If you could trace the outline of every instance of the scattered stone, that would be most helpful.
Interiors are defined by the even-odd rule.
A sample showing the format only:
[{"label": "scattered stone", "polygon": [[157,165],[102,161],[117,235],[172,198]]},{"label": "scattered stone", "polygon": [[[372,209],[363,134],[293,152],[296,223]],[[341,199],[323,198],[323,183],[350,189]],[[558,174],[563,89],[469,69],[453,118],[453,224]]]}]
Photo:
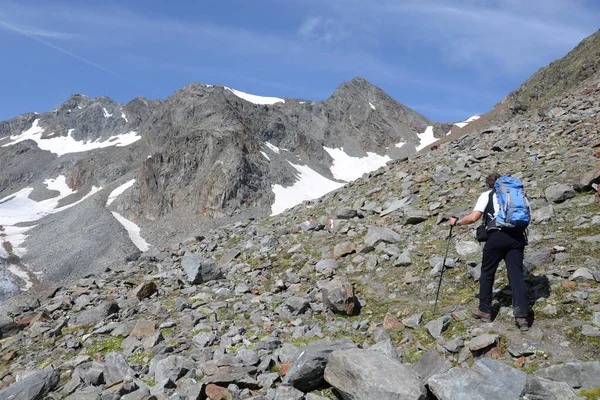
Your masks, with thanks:
[{"label": "scattered stone", "polygon": [[556,185],[552,185],[546,188],[544,193],[547,201],[551,203],[559,203],[563,202],[568,199],[575,197],[575,192],[572,187],[564,184],[558,184]]},{"label": "scattered stone", "polygon": [[41,370],[30,371],[17,382],[12,384],[5,389],[0,389],[0,398],[7,400],[36,400],[45,398],[48,394],[58,386],[59,380],[59,373],[51,366]]},{"label": "scattered stone", "polygon": [[334,277],[331,281],[327,282],[322,281],[317,284],[322,293],[323,302],[326,307],[334,312],[349,315],[357,315],[360,309],[360,304],[354,293],[353,287],[346,277]]},{"label": "scattered stone", "polygon": [[[417,374],[409,367],[387,357],[381,353],[358,349],[350,349],[348,350],[338,350],[332,353],[324,372],[324,379],[339,392],[344,399],[352,400],[367,399],[405,399],[426,400],[427,392]],[[383,375],[381,371],[387,371]]]},{"label": "scattered stone", "polygon": [[423,312],[419,312],[419,313],[414,314],[409,317],[402,319],[402,324],[406,325],[405,326],[415,330],[420,328],[421,323],[423,314]]},{"label": "scattered stone", "polygon": [[489,334],[485,333],[474,338],[467,342],[467,346],[472,352],[476,352],[487,348],[498,343],[499,339],[498,335]]},{"label": "scattered stone", "polygon": [[302,349],[298,354],[293,362],[291,367],[285,376],[283,383],[288,384],[304,392],[308,392],[316,389],[322,386],[324,382],[323,375],[325,367],[328,363],[331,354],[337,350],[354,348],[356,345],[349,340],[340,340],[342,341],[324,342],[319,342],[310,344]]},{"label": "scattered stone", "polygon": [[567,363],[556,365],[536,371],[534,374],[535,376],[557,382],[565,382],[573,388],[578,390],[587,389],[591,389],[600,387],[600,362],[596,361],[590,362]]},{"label": "scattered stone", "polygon": [[451,322],[451,318],[448,314],[431,321],[424,326],[428,332],[433,338],[437,339],[441,334],[443,332],[447,329]]},{"label": "scattered stone", "polygon": [[198,284],[224,278],[220,268],[218,267],[217,263],[209,259],[193,253],[186,253],[182,259],[181,263],[182,267],[186,273],[188,281],[192,284]]}]

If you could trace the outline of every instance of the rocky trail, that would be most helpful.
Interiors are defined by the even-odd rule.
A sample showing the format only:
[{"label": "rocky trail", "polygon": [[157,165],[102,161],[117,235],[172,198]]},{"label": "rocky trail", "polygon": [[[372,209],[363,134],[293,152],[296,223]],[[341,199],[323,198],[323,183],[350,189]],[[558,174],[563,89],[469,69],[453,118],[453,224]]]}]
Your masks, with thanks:
[{"label": "rocky trail", "polygon": [[[205,232],[178,243],[131,255],[127,261],[70,285],[55,287],[0,317],[0,399],[267,399],[271,400],[366,399],[572,399],[600,397],[600,204],[596,186],[600,180],[600,76],[596,74],[545,108],[518,115],[505,124],[478,131],[429,151],[395,161],[311,203],[263,220],[247,220]],[[454,228],[436,314],[433,305],[449,229],[445,222],[449,216],[469,213],[483,188],[483,178],[493,170],[523,179],[534,211],[524,266],[531,310],[532,328],[524,333],[515,328],[506,273],[500,268],[495,286],[495,320],[485,324],[470,317],[470,308],[476,307],[481,247],[474,239],[474,226]]]}]

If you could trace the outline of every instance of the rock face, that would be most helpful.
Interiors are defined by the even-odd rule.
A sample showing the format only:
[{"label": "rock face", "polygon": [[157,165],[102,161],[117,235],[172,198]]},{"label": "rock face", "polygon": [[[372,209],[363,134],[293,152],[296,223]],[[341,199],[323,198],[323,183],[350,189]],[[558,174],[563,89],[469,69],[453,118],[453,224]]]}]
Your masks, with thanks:
[{"label": "rock face", "polygon": [[[61,201],[60,206],[72,204],[86,194],[94,195],[84,206],[70,208],[49,224],[41,224],[28,234],[29,246],[26,262],[39,268],[58,270],[43,275],[57,280],[72,274],[82,276],[78,261],[89,270],[100,271],[102,267],[131,254],[135,248],[127,239],[127,234],[103,204],[112,190],[131,180],[135,180],[126,190],[110,201],[110,209],[140,226],[148,243],[174,237],[179,240],[202,226],[215,226],[218,222],[247,217],[270,215],[276,198],[274,187],[289,188],[308,176],[320,179],[329,190],[342,186],[348,173],[333,174],[333,155],[356,158],[376,153],[382,166],[386,161],[413,154],[420,142],[419,135],[430,126],[440,138],[446,128],[405,107],[365,80],[357,78],[341,85],[330,98],[321,102],[308,102],[290,99],[273,104],[262,104],[226,87],[192,83],[164,100],[150,101],[140,97],[126,104],[119,104],[106,97],[92,98],[75,94],[55,110],[40,114],[25,114],[0,123],[0,199],[29,187],[35,188],[31,198],[46,200],[58,193],[47,190],[45,182],[64,175],[66,186],[79,193]],[[316,185],[297,195],[297,201],[277,207],[277,212],[301,202],[305,196],[318,197],[328,190],[315,192]],[[78,232],[69,242],[77,245],[57,247],[54,238],[58,236],[65,238],[69,232]],[[350,208],[342,213],[342,218],[354,218],[359,214]],[[82,222],[95,228],[82,230]],[[60,139],[64,145],[51,145]],[[96,195],[92,188],[103,189]],[[406,143],[400,148],[394,145],[401,142]]]},{"label": "rock face", "polygon": [[[427,393],[417,374],[409,367],[387,357],[381,353],[365,350],[353,349],[335,351],[331,356],[324,373],[325,380],[333,386],[342,396],[346,400],[391,399],[412,399],[423,400],[427,399]],[[383,375],[382,371],[387,371]]]}]

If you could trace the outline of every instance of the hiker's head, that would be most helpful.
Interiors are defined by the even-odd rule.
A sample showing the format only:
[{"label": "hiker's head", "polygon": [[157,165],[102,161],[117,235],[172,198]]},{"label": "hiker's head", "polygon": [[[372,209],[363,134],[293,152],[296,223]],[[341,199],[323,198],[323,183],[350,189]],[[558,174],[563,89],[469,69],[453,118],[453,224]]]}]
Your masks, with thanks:
[{"label": "hiker's head", "polygon": [[497,173],[490,173],[486,178],[486,183],[487,187],[491,189],[492,188],[494,187],[494,184],[497,179],[501,177],[501,175]]}]

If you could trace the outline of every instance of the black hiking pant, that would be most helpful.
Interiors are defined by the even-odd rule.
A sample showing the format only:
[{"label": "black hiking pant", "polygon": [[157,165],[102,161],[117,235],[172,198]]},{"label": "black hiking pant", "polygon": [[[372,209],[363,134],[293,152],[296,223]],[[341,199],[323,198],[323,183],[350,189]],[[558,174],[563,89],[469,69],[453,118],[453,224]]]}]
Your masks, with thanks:
[{"label": "black hiking pant", "polygon": [[523,232],[510,232],[494,230],[489,232],[488,239],[484,247],[483,252],[480,282],[480,291],[479,295],[480,303],[479,307],[480,311],[490,313],[492,312],[492,293],[495,276],[496,271],[500,261],[504,260],[506,265],[507,273],[512,293],[512,301],[514,316],[518,318],[526,318],[528,314],[527,293],[523,273],[523,268],[524,248],[526,244],[526,240]]}]

